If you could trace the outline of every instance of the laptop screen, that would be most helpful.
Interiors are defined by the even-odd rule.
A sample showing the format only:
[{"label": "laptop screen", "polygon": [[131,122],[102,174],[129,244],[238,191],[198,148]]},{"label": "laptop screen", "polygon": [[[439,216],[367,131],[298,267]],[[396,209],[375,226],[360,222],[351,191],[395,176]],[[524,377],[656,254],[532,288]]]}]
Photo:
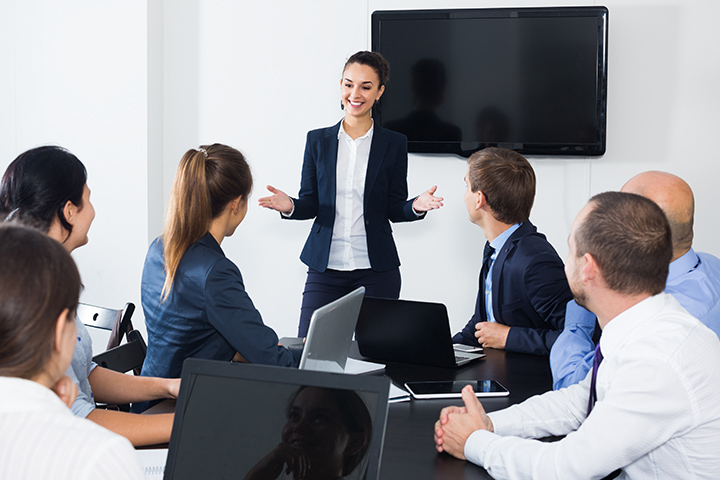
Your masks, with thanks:
[{"label": "laptop screen", "polygon": [[378,474],[387,412],[388,380],[381,377],[360,377],[282,368],[191,359],[185,362],[181,390],[168,455],[165,477],[174,479],[225,478],[254,480],[277,479],[374,479]]}]

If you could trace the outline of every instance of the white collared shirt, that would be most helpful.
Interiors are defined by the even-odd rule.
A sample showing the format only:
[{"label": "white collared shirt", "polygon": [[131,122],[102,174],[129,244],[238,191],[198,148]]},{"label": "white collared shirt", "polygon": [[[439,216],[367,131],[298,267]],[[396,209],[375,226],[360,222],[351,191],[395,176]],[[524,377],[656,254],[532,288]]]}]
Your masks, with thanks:
[{"label": "white collared shirt", "polygon": [[[720,468],[720,367],[720,341],[714,333],[684,310],[673,296],[663,293],[642,301],[614,318],[605,326],[599,343],[604,357],[597,374],[597,401],[590,415],[586,416],[592,371],[579,384],[531,398],[520,404],[489,414],[496,432],[476,431],[467,440],[464,452],[468,459],[486,468],[495,479],[568,478],[601,478],[618,468],[622,468],[621,479],[716,479]],[[546,443],[531,439],[566,435],[561,441]]]},{"label": "white collared shirt", "polygon": [[374,129],[374,123],[366,134],[354,140],[345,132],[341,121],[338,133],[338,147],[336,173],[336,203],[334,224],[327,268],[346,271],[371,268],[368,254],[366,232],[364,222],[364,196],[365,182],[370,151]]},{"label": "white collared shirt", "polygon": [[0,376],[0,478],[7,479],[109,479],[143,479],[144,473],[137,454],[128,440],[86,419],[76,417],[51,390],[34,381],[17,378]]}]

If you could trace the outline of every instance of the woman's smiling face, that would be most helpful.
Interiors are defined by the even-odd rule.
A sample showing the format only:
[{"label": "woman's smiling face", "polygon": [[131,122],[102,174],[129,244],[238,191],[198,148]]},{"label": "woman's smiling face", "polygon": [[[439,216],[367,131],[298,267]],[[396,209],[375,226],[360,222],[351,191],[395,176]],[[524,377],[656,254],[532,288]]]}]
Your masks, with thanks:
[{"label": "woman's smiling face", "polygon": [[385,87],[380,85],[380,80],[374,69],[370,66],[357,63],[352,63],[347,65],[341,80],[341,100],[347,115],[357,117],[370,116],[372,107],[375,101],[379,100],[384,91]]}]

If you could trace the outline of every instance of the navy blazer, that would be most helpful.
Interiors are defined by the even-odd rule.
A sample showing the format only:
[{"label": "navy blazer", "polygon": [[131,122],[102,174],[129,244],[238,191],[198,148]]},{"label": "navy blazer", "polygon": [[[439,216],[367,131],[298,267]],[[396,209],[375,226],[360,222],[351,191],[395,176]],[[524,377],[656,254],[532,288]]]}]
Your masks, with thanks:
[{"label": "navy blazer", "polygon": [[[425,217],[416,215],[412,208],[413,199],[407,200],[407,140],[405,136],[386,129],[375,123],[367,169],[364,193],[364,217],[369,259],[372,269],[376,271],[387,271],[397,268],[400,264],[390,222],[412,221]],[[300,259],[312,269],[323,272],[327,267],[336,211],[336,182],[339,122],[336,126],[310,131],[307,136],[299,198],[293,198],[294,211],[288,218],[301,220],[315,218],[311,231],[301,254]]]},{"label": "navy blazer", "polygon": [[163,248],[161,238],[156,239],[148,250],[142,275],[141,297],[148,334],[148,348],[142,371],[143,376],[180,377],[185,358],[198,358],[230,361],[237,351],[251,363],[287,366],[298,366],[299,360],[292,352],[278,344],[278,337],[272,329],[264,324],[260,314],[253,304],[245,289],[242,277],[236,265],[225,256],[220,246],[211,234],[207,234],[187,250],[179,264],[171,291],[166,301],[161,301],[161,291],[165,280]]},{"label": "navy blazer", "polygon": [[[505,349],[510,351],[543,355],[548,355],[553,344],[563,329],[566,305],[573,298],[564,271],[564,264],[552,246],[530,221],[525,221],[508,239],[498,254],[493,266],[492,279],[492,297],[493,313],[497,322],[510,326]],[[474,314],[462,331],[453,336],[454,343],[477,345],[477,339],[474,335],[477,323],[485,320],[484,282],[480,278],[480,285]]]}]

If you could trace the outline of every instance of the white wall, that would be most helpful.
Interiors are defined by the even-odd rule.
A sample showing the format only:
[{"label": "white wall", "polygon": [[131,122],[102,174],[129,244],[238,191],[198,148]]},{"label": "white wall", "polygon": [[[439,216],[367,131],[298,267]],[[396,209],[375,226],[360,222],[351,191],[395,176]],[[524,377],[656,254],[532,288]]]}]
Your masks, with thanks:
[{"label": "white wall", "polygon": [[[240,267],[250,294],[266,320],[281,336],[295,333],[306,268],[297,259],[311,223],[281,221],[278,215],[255,206],[267,183],[297,194],[306,131],[335,123],[341,118],[338,84],[343,63],[350,54],[370,46],[370,12],[390,9],[506,6],[500,1],[380,0],[341,3],[336,0],[241,2],[229,0],[64,1],[61,9],[48,0],[1,2],[0,17],[14,19],[15,33],[0,30],[0,63],[11,66],[0,73],[0,168],[22,151],[37,144],[57,142],[73,150],[87,164],[98,214],[91,232],[91,243],[76,254],[87,289],[84,299],[106,305],[139,300],[139,274],[147,242],[160,231],[163,211],[176,166],[183,152],[202,143],[222,142],[237,147],[247,155],[254,172],[256,186],[249,214],[235,235],[223,243],[224,250]],[[719,128],[720,34],[714,24],[720,4],[711,0],[682,1],[609,0],[605,2],[563,1],[552,5],[606,5],[609,9],[608,153],[599,159],[530,158],[538,177],[538,192],[531,219],[564,257],[571,220],[592,193],[618,188],[631,176],[649,168],[678,173],[691,184],[697,197],[696,248],[719,255],[720,220],[712,208],[719,198],[714,187],[720,171],[712,143]],[[474,305],[483,239],[482,232],[468,222],[462,201],[465,161],[453,156],[410,155],[408,183],[412,195],[436,183],[446,205],[421,222],[393,226],[403,265],[403,297],[446,302],[455,330],[465,323]],[[122,224],[129,225],[126,249],[112,248]],[[50,60],[55,67],[50,74],[37,71]],[[539,2],[513,2],[516,6],[539,6]],[[129,183],[135,195],[124,193],[122,183]]]},{"label": "white wall", "polygon": [[78,0],[59,2],[48,0],[3,0],[0,4],[0,17],[4,20],[0,35],[0,167],[2,171],[21,152],[38,145],[55,144],[66,147],[80,158],[88,170],[88,184],[92,191],[91,198],[96,210],[96,217],[89,233],[90,243],[74,253],[85,288],[81,300],[91,303],[120,307],[127,301],[139,302],[139,279],[147,244],[148,216],[147,185],[147,54],[146,3],[140,0],[105,2]]}]

